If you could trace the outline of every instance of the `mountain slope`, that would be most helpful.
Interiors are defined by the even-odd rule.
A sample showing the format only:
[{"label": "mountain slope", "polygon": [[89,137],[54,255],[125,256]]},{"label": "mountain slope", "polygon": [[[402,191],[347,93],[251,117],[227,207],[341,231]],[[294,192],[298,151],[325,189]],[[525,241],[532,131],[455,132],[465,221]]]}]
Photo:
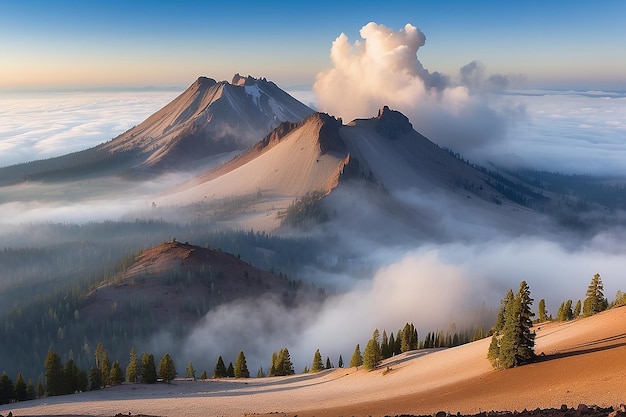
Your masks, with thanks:
[{"label": "mountain slope", "polygon": [[[140,323],[148,317],[160,327],[176,321],[181,325],[189,326],[213,308],[237,300],[248,298],[257,298],[267,295],[278,295],[285,305],[293,305],[296,294],[296,285],[285,278],[259,269],[242,261],[233,255],[219,250],[205,248],[173,241],[146,250],[137,255],[134,262],[127,268],[115,276],[112,281],[102,285],[88,295],[84,307],[79,310],[80,316],[95,321],[111,321],[121,323],[126,323],[132,327],[135,322]],[[130,321],[123,317],[130,313]],[[147,329],[144,323],[143,330]]]},{"label": "mountain slope", "polygon": [[[315,113],[299,123],[285,123],[252,148],[230,161],[163,195],[157,202],[162,206],[193,206],[197,213],[227,222],[238,229],[272,230],[279,226],[285,211],[296,201],[314,193],[322,195],[335,194],[346,187],[336,188],[341,184],[369,184],[370,190],[360,197],[370,201],[376,193],[387,193],[395,198],[379,197],[385,209],[398,211],[394,204],[406,207],[406,202],[398,201],[411,195],[428,196],[447,199],[450,205],[462,205],[503,212],[506,217],[511,209],[520,209],[519,205],[511,201],[491,183],[489,175],[460,160],[415,131],[406,116],[385,106],[375,118],[356,120],[344,126],[341,121],[322,113]],[[414,216],[415,212],[407,212],[407,220]],[[231,207],[229,214],[225,206]]]},{"label": "mountain slope", "polygon": [[245,78],[236,73],[231,83],[220,82],[204,77],[198,78],[187,90],[166,106],[151,116],[145,121],[106,144],[102,145],[101,149],[111,152],[138,150],[142,153],[148,155],[142,165],[152,167],[165,167],[172,168],[219,153],[246,149],[267,134],[281,122],[302,120],[313,111],[289,95],[272,83],[263,79]]},{"label": "mountain slope", "polygon": [[178,97],[137,126],[109,141],[93,148],[59,157],[0,168],[0,185],[18,183],[25,180],[49,181],[143,172],[158,173],[170,170],[184,171],[211,162],[213,156],[224,153],[244,150],[266,135],[283,121],[297,122],[314,112],[269,81],[236,74],[231,83],[200,77]]}]

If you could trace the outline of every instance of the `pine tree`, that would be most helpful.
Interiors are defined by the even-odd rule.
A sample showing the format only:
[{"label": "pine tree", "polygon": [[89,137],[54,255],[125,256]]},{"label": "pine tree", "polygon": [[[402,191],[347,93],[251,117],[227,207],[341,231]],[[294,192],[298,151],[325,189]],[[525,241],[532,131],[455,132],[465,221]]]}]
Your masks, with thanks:
[{"label": "pine tree", "polygon": [[145,384],[153,384],[157,382],[157,378],[156,367],[153,354],[143,353],[141,359],[141,382]]},{"label": "pine tree", "polygon": [[195,372],[196,372],[193,366],[192,360],[191,362],[190,360],[186,369],[186,378],[189,379],[195,380],[196,379]]},{"label": "pine tree", "polygon": [[506,312],[502,317],[502,329],[494,331],[487,355],[494,367],[499,368],[509,368],[523,364],[531,360],[534,356],[534,340],[535,334],[531,330],[533,314],[530,309],[533,300],[530,296],[530,290],[526,282],[522,280],[518,294],[511,298],[512,291],[511,289],[501,304],[501,311]]},{"label": "pine tree", "polygon": [[314,372],[313,373],[321,371],[323,368],[322,358],[319,350],[318,348],[315,352],[310,370],[310,372]]},{"label": "pine tree", "polygon": [[583,316],[587,317],[602,311],[608,307],[608,301],[604,298],[603,289],[603,284],[599,274],[595,274],[588,288],[586,293],[586,297],[583,304]]},{"label": "pine tree", "polygon": [[66,363],[64,370],[65,392],[66,394],[70,394],[74,393],[78,391],[78,376],[79,370],[71,357]]},{"label": "pine tree", "polygon": [[0,377],[0,404],[7,404],[13,401],[15,397],[15,391],[14,386],[12,381],[6,372],[7,371],[3,371],[2,375]]},{"label": "pine tree", "polygon": [[531,306],[534,300],[531,297],[530,289],[526,281],[522,281],[517,295],[520,303],[520,314],[519,318],[521,330],[520,331],[519,342],[517,348],[517,360],[518,364],[523,364],[528,362],[535,357],[534,349],[535,343],[535,333],[531,330],[532,326],[532,318],[534,315],[531,310]]},{"label": "pine tree", "polygon": [[158,377],[164,381],[164,382],[169,383],[176,378],[177,374],[173,361],[169,353],[165,353],[161,360],[159,364]]},{"label": "pine tree", "polygon": [[46,395],[51,396],[62,395],[64,392],[64,383],[63,368],[60,356],[50,350],[49,350],[44,362],[46,386]]},{"label": "pine tree", "polygon": [[92,366],[90,369],[89,376],[89,382],[90,390],[98,390],[100,389],[102,384],[101,381],[101,371],[95,367]]},{"label": "pine tree", "polygon": [[325,370],[326,369],[330,369],[332,368],[332,364],[329,357],[327,357],[326,362]]},{"label": "pine tree", "polygon": [[[29,378],[27,385],[27,398],[28,400],[32,400],[37,398],[37,391],[33,383],[32,379]],[[83,391],[85,391],[84,388]]]},{"label": "pine tree", "polygon": [[18,373],[15,384],[15,400],[18,401],[24,401],[28,399],[28,390],[26,382],[25,382],[21,373]]},{"label": "pine tree", "polygon": [[237,357],[234,368],[234,374],[235,378],[249,378],[250,374],[247,365],[245,356],[243,351],[240,351]]},{"label": "pine tree", "polygon": [[232,378],[233,377],[235,376],[234,371],[234,367],[231,361],[230,363],[229,361],[229,365],[227,369],[227,376]]},{"label": "pine tree", "polygon": [[365,368],[369,370],[373,370],[377,366],[381,359],[381,356],[379,340],[379,333],[377,328],[373,333],[372,338],[368,342],[366,346],[365,350],[363,354],[363,364]]},{"label": "pine tree", "polygon": [[227,377],[227,370],[224,362],[221,355],[220,355],[217,360],[214,369],[213,374],[213,378],[222,378]]},{"label": "pine tree", "polygon": [[383,359],[389,358],[392,354],[391,351],[389,344],[389,339],[387,335],[386,330],[383,330],[382,340],[381,345],[381,352]]},{"label": "pine tree", "polygon": [[576,304],[573,313],[573,318],[575,319],[579,317],[582,309],[581,300],[579,299]]},{"label": "pine tree", "polygon": [[206,370],[202,370],[204,371],[201,373],[200,379],[204,381],[205,380],[207,379],[207,375]]},{"label": "pine tree", "polygon": [[255,377],[260,378],[264,378],[265,376],[262,366],[261,368],[260,366],[258,371],[257,372],[257,376]]},{"label": "pine tree", "polygon": [[541,299],[538,304],[538,322],[544,322],[548,320],[547,309],[546,311],[545,303],[545,299]]},{"label": "pine tree", "polygon": [[37,398],[43,398],[45,395],[45,388],[43,382],[39,378],[37,385]]},{"label": "pine tree", "polygon": [[111,384],[110,382],[110,378],[111,364],[108,355],[108,353],[105,349],[104,351],[101,358],[101,377],[102,385],[105,387]]},{"label": "pine tree", "polygon": [[338,366],[339,368],[343,368],[344,364],[343,359],[341,353],[338,360]]},{"label": "pine tree", "polygon": [[124,375],[119,362],[117,359],[113,364],[110,372],[109,379],[110,385],[121,385],[124,380]]},{"label": "pine tree", "polygon": [[136,383],[138,379],[139,363],[139,359],[135,347],[133,346],[130,352],[129,363],[126,369],[126,381],[130,383]]},{"label": "pine tree", "polygon": [[295,374],[292,361],[291,362],[290,354],[287,348],[283,348],[278,352],[276,363],[274,367],[275,369],[275,375],[278,376],[292,375]]},{"label": "pine tree", "polygon": [[350,367],[354,367],[358,368],[359,366],[363,365],[363,358],[360,350],[360,346],[361,345],[357,344],[353,353],[350,363]]},{"label": "pine tree", "polygon": [[395,350],[396,343],[393,331],[389,337],[389,353],[390,357],[394,356],[396,353],[396,348]]},{"label": "pine tree", "polygon": [[510,288],[505,297],[501,302],[501,306],[499,311],[494,329],[494,333],[501,332],[503,330],[506,318],[506,309],[507,305],[511,304],[511,303],[514,298],[514,292]]},{"label": "pine tree", "polygon": [[88,377],[86,371],[82,369],[79,369],[77,378],[78,380],[77,391],[79,392],[83,392],[87,391],[88,386],[89,382],[88,381]]}]

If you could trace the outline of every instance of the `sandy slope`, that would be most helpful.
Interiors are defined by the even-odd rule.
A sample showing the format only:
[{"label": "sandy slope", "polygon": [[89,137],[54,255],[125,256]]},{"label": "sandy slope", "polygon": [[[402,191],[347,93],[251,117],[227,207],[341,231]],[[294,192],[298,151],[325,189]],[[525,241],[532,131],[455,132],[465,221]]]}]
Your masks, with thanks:
[{"label": "sandy slope", "polygon": [[537,328],[537,351],[547,355],[535,364],[504,371],[493,371],[485,357],[489,339],[446,350],[411,352],[392,359],[378,370],[371,372],[353,369],[341,369],[303,376],[241,380],[192,382],[180,381],[170,385],[126,385],[95,392],[39,400],[0,407],[0,414],[13,410],[14,415],[112,415],[130,412],[174,416],[234,416],[276,413],[303,416],[367,415],[428,414],[441,410],[452,412],[473,413],[489,410],[516,410],[576,405],[580,403],[614,406],[626,400],[626,309],[620,308],[571,323],[547,323]]}]

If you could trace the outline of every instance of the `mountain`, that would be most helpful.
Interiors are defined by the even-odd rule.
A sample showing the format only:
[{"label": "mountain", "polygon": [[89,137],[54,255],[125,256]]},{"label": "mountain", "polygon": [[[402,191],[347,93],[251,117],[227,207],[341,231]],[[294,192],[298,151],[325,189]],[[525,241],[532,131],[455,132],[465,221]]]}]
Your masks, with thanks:
[{"label": "mountain", "polygon": [[[88,294],[83,307],[79,310],[80,316],[96,323],[111,320],[131,327],[140,325],[145,332],[151,325],[161,329],[169,323],[177,323],[189,327],[209,311],[220,305],[243,299],[258,299],[262,297],[273,297],[289,307],[295,303],[297,284],[283,276],[259,269],[220,249],[213,249],[172,241],[141,251],[126,268]],[[153,322],[145,324],[147,316]]]},{"label": "mountain", "polygon": [[[323,113],[315,113],[298,123],[284,123],[250,149],[231,160],[175,188],[158,199],[158,205],[193,206],[196,212],[244,229],[271,230],[277,228],[294,203],[315,195],[321,197],[337,193],[341,184],[368,184],[370,197],[381,192],[391,196],[410,191],[420,196],[431,195],[448,199],[450,204],[476,206],[494,211],[507,212],[520,209],[520,205],[508,197],[500,183],[491,175],[461,160],[415,131],[406,116],[385,106],[371,119],[358,119],[344,125],[342,120]],[[395,199],[383,198],[388,209]]]},{"label": "mountain", "polygon": [[143,122],[108,142],[89,149],[55,158],[0,168],[0,184],[17,183],[26,180],[64,180],[110,174],[160,173],[168,170],[184,171],[211,162],[216,155],[247,149],[281,123],[287,121],[296,122],[313,113],[311,109],[286,93],[275,84],[263,78],[243,77],[236,73],[231,83],[201,76],[178,97]]},{"label": "mountain", "polygon": [[166,106],[135,127],[99,148],[112,153],[127,151],[138,151],[145,156],[140,166],[181,169],[186,164],[220,153],[243,150],[252,145],[282,122],[301,120],[314,111],[286,93],[273,83],[263,79],[256,79],[250,76],[243,77],[236,73],[231,83],[225,81],[217,82],[213,79],[205,77],[198,78],[188,89]]}]

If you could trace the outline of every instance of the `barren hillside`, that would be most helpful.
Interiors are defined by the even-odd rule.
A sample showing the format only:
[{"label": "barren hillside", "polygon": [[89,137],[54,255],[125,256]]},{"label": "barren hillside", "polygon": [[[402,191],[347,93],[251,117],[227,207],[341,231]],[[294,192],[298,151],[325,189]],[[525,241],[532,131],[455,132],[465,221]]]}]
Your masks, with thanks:
[{"label": "barren hillside", "polygon": [[13,410],[14,415],[108,415],[138,413],[165,416],[200,416],[211,415],[234,416],[250,415],[321,416],[377,416],[407,414],[426,415],[441,411],[470,414],[493,410],[518,410],[567,406],[576,407],[581,403],[605,407],[618,405],[626,400],[626,334],[625,330],[626,308],[618,308],[591,317],[563,323],[543,323],[537,327],[537,352],[546,354],[535,363],[507,370],[493,371],[485,357],[489,339],[445,350],[409,352],[389,360],[376,370],[337,369],[309,375],[243,380],[177,381],[170,385],[125,385],[101,391],[2,406],[0,411]]}]

